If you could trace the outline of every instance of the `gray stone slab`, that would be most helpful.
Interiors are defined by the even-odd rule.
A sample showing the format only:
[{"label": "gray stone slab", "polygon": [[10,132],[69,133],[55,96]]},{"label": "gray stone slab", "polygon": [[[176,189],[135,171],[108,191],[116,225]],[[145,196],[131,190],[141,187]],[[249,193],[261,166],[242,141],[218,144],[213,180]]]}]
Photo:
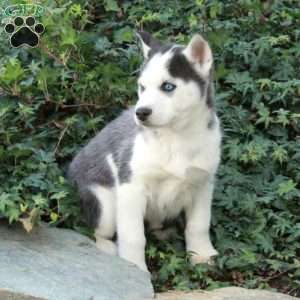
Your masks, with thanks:
[{"label": "gray stone slab", "polygon": [[92,240],[71,230],[41,227],[28,234],[20,227],[9,228],[5,225],[0,224],[0,289],[50,300],[137,300],[154,297],[149,274],[140,270],[135,266],[117,257],[107,255],[99,251]]},{"label": "gray stone slab", "polygon": [[25,294],[16,293],[4,290],[0,290],[0,300],[48,300],[46,299],[38,298],[30,296],[24,295]]},{"label": "gray stone slab", "polygon": [[252,290],[236,287],[228,287],[226,288],[222,288],[211,291],[205,291],[181,292],[169,292],[165,293],[157,294],[155,298],[157,300],[295,300],[300,299],[293,297],[280,293],[276,293],[268,291],[256,289]]}]

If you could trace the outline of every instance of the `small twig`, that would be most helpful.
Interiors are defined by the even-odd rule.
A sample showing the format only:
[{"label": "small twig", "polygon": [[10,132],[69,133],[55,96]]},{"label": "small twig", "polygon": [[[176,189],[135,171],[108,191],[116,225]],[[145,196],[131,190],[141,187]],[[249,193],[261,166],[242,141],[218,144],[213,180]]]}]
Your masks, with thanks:
[{"label": "small twig", "polygon": [[45,100],[49,103],[52,103],[57,105],[61,108],[66,109],[70,108],[83,107],[92,107],[98,109],[105,108],[109,105],[105,106],[106,105],[100,105],[89,103],[73,104],[68,105],[54,101],[49,98],[48,98]]},{"label": "small twig", "polygon": [[104,107],[99,105],[93,104],[84,103],[82,104],[66,105],[62,104],[61,107],[63,108],[67,108],[82,107],[91,107],[98,108],[102,108]]},{"label": "small twig", "polygon": [[59,139],[54,151],[54,155],[55,155],[62,140],[68,128],[68,124],[62,131],[60,135]]},{"label": "small twig", "polygon": [[[56,121],[54,120],[53,120],[49,123],[53,123],[55,126],[56,127],[60,129],[64,129],[64,126]],[[46,125],[48,125],[47,123]]]},{"label": "small twig", "polygon": [[269,281],[277,278],[280,277],[286,273],[287,273],[293,269],[293,268],[286,270],[275,274],[264,279],[262,280],[267,282]]}]

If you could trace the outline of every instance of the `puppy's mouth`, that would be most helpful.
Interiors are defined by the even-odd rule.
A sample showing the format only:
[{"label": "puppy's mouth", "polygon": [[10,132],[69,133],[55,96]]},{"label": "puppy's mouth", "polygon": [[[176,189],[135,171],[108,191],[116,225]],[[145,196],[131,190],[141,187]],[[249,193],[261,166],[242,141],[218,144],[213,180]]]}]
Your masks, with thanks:
[{"label": "puppy's mouth", "polygon": [[158,126],[157,126],[154,124],[148,119],[143,121],[139,119],[135,116],[134,115],[135,122],[138,126],[145,127],[160,127]]},{"label": "puppy's mouth", "polygon": [[140,125],[147,127],[153,127],[154,125],[148,120],[143,120],[145,121],[139,120],[137,120],[139,126]]}]

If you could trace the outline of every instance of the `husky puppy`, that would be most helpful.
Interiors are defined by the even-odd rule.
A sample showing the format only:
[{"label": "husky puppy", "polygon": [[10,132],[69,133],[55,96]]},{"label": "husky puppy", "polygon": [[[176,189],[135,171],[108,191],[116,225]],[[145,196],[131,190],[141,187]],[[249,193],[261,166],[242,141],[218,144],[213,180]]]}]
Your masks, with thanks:
[{"label": "husky puppy", "polygon": [[[182,211],[185,215],[186,224],[185,230],[186,250],[192,253],[191,259],[193,264],[208,262],[217,253],[210,240],[209,233],[211,214],[211,205],[215,176],[220,160],[221,133],[218,119],[213,106],[213,86],[211,75],[213,59],[212,52],[207,42],[198,34],[191,39],[187,46],[172,44],[164,44],[154,38],[147,32],[139,32],[145,60],[138,81],[138,100],[134,108],[126,110],[116,119],[110,123],[79,152],[70,165],[69,177],[78,187],[84,213],[90,226],[94,227],[97,246],[104,251],[112,254],[117,253],[121,257],[135,264],[143,270],[148,270],[145,261],[145,245],[144,220],[153,230],[162,228],[163,221],[176,218]],[[117,233],[117,245],[111,240]]]}]

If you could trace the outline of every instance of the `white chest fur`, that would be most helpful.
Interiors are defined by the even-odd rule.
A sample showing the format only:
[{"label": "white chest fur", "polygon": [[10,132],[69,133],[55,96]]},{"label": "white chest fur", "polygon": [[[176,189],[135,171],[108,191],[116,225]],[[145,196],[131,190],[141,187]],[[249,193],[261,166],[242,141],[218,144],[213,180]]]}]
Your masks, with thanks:
[{"label": "white chest fur", "polygon": [[184,207],[189,204],[192,199],[195,190],[200,186],[203,181],[213,176],[219,163],[220,149],[220,141],[221,137],[219,127],[217,126],[213,129],[204,128],[206,129],[195,128],[182,134],[175,133],[169,130],[156,132],[152,130],[147,130],[143,131],[137,136],[133,150],[133,155],[131,165],[133,172],[133,179],[144,185],[147,198],[146,219],[150,220],[158,223],[167,218],[172,218],[179,214]]}]

